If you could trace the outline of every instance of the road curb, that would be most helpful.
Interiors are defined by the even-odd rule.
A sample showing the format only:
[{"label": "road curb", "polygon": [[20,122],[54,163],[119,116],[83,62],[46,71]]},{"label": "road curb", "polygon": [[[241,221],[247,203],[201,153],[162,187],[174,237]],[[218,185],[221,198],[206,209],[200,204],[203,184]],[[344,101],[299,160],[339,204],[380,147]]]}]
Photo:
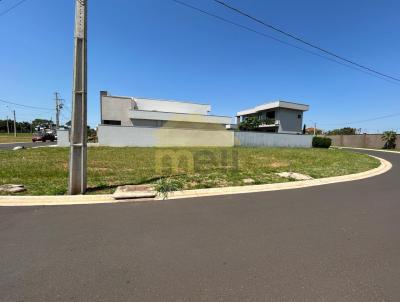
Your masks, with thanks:
[{"label": "road curb", "polygon": [[[176,199],[200,197],[252,193],[304,188],[324,185],[336,183],[354,181],[372,177],[382,174],[388,171],[392,168],[392,164],[386,160],[375,156],[369,155],[379,160],[381,164],[376,168],[367,171],[354,174],[309,180],[272,184],[268,184],[228,187],[180,191],[174,192],[169,195],[168,199]],[[110,193],[106,195],[87,195],[65,196],[0,196],[0,206],[39,206],[72,205],[82,205],[112,203],[133,202],[140,202],[152,200],[163,200],[159,197],[152,199],[115,200]]]},{"label": "road curb", "polygon": [[372,151],[388,153],[395,153],[399,154],[400,152],[400,151],[393,150],[379,149],[362,148],[352,147],[335,146],[333,147],[340,149],[344,149],[361,150]]},{"label": "road curb", "polygon": [[31,141],[26,141],[28,142],[14,142],[4,143],[0,143],[0,145],[5,145],[16,144],[20,144],[31,143]]},{"label": "road curb", "polygon": [[375,156],[369,155],[379,160],[381,163],[379,167],[363,172],[353,174],[309,180],[291,182],[272,184],[253,185],[247,186],[242,186],[219,188],[215,188],[183,191],[170,193],[169,199],[174,199],[198,197],[212,196],[221,195],[240,194],[273,191],[304,188],[351,181],[361,180],[382,174],[388,171],[392,168],[392,164],[386,160]]}]

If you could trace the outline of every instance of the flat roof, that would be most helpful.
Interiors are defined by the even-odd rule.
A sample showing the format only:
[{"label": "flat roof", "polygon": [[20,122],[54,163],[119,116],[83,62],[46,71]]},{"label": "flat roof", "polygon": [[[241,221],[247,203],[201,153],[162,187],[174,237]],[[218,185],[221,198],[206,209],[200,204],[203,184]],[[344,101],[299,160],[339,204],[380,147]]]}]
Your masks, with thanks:
[{"label": "flat roof", "polygon": [[156,111],[142,110],[138,109],[140,110],[134,109],[136,110],[131,110],[129,111],[140,112],[147,112],[158,113],[162,113],[178,115],[182,115],[197,116],[215,117],[230,118],[230,119],[233,117],[229,116],[217,115],[213,115],[207,114],[207,115],[195,113],[188,113],[176,112],[160,111]]},{"label": "flat roof", "polygon": [[197,105],[210,106],[210,104],[187,101],[185,101],[166,99],[155,98],[141,97],[123,96],[112,95],[110,94],[106,94],[102,96],[104,97],[119,98],[127,99],[131,99],[136,100],[134,99],[146,100],[161,101],[178,103],[182,103],[193,104]]},{"label": "flat roof", "polygon": [[279,100],[278,101],[268,102],[270,103],[265,103],[255,107],[247,109],[237,112],[236,116],[240,116],[252,114],[265,110],[277,108],[284,108],[302,111],[308,111],[309,109],[309,105],[291,102]]}]

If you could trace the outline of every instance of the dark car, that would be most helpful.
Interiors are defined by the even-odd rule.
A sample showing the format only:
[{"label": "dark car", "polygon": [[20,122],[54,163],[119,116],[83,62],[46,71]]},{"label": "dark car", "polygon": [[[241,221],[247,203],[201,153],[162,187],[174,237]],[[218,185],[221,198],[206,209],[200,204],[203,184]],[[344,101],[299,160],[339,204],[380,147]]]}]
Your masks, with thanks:
[{"label": "dark car", "polygon": [[56,139],[55,135],[51,133],[35,133],[32,138],[32,142],[36,142],[40,141],[44,142],[49,141],[54,142]]}]

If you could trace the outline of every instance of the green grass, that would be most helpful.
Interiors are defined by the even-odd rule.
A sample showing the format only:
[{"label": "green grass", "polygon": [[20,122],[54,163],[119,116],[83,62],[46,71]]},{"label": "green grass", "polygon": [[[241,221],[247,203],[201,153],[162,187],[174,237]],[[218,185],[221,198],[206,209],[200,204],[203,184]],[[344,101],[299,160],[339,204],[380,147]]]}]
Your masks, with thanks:
[{"label": "green grass", "polygon": [[24,142],[31,142],[32,138],[32,133],[17,133],[17,137],[14,137],[14,133],[6,134],[8,133],[0,133],[0,143],[5,143]]},{"label": "green grass", "polygon": [[[274,173],[285,171],[291,171],[309,175],[315,178],[344,175],[368,170],[379,166],[379,161],[366,155],[341,150],[313,149],[258,148],[122,148],[94,147],[88,149],[88,194],[112,193],[117,185],[155,183],[162,177],[169,177],[183,184],[183,189],[190,189],[229,186],[244,185],[243,179],[252,178],[255,184],[286,182],[290,180],[278,176]],[[67,189],[68,167],[68,148],[40,148],[14,151],[0,151],[0,184],[23,184],[28,188],[24,195],[54,195],[65,194]],[[175,158],[175,162],[170,161]]]}]

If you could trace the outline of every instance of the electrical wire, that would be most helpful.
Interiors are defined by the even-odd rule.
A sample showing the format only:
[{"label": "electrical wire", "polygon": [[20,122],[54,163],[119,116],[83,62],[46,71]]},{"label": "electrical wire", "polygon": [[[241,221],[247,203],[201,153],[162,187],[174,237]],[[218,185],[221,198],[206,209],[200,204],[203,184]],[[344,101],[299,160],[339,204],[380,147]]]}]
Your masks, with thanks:
[{"label": "electrical wire", "polygon": [[342,123],[337,123],[319,124],[320,125],[324,126],[337,125],[347,125],[363,123],[368,122],[384,119],[391,118],[395,117],[400,116],[400,111],[399,113],[395,113],[387,115],[381,116],[376,117],[367,119],[354,121]]},{"label": "electrical wire", "polygon": [[384,80],[393,84],[400,85],[399,83],[378,75],[356,67],[351,65],[349,65],[331,58],[301,47],[286,41],[280,39],[262,32],[256,30],[247,26],[235,22],[202,9],[194,6],[182,1],[178,0],[170,0],[178,4],[186,7],[219,20],[220,21],[230,24],[243,29],[259,35],[273,40],[279,43],[289,46],[307,53],[327,60],[357,71],[361,72],[374,77]]},{"label": "electrical wire", "polygon": [[16,8],[28,0],[22,0],[20,1],[14,5],[7,9],[2,12],[0,12],[0,17],[1,17],[11,11]]},{"label": "electrical wire", "polygon": [[286,36],[296,40],[306,45],[325,53],[336,58],[358,67],[378,75],[400,82],[400,79],[383,73],[376,70],[370,67],[357,63],[342,56],[338,55],[331,51],[327,50],[312,43],[305,41],[305,40],[285,31],[280,29],[257,18],[252,16],[249,14],[222,1],[220,0],[212,0],[215,2],[235,12],[252,20],[269,28]]},{"label": "electrical wire", "polygon": [[16,103],[4,100],[5,99],[0,99],[0,102],[13,105],[22,107],[32,109],[46,111],[53,111],[56,109],[45,108],[43,107],[39,107],[27,105]]}]

